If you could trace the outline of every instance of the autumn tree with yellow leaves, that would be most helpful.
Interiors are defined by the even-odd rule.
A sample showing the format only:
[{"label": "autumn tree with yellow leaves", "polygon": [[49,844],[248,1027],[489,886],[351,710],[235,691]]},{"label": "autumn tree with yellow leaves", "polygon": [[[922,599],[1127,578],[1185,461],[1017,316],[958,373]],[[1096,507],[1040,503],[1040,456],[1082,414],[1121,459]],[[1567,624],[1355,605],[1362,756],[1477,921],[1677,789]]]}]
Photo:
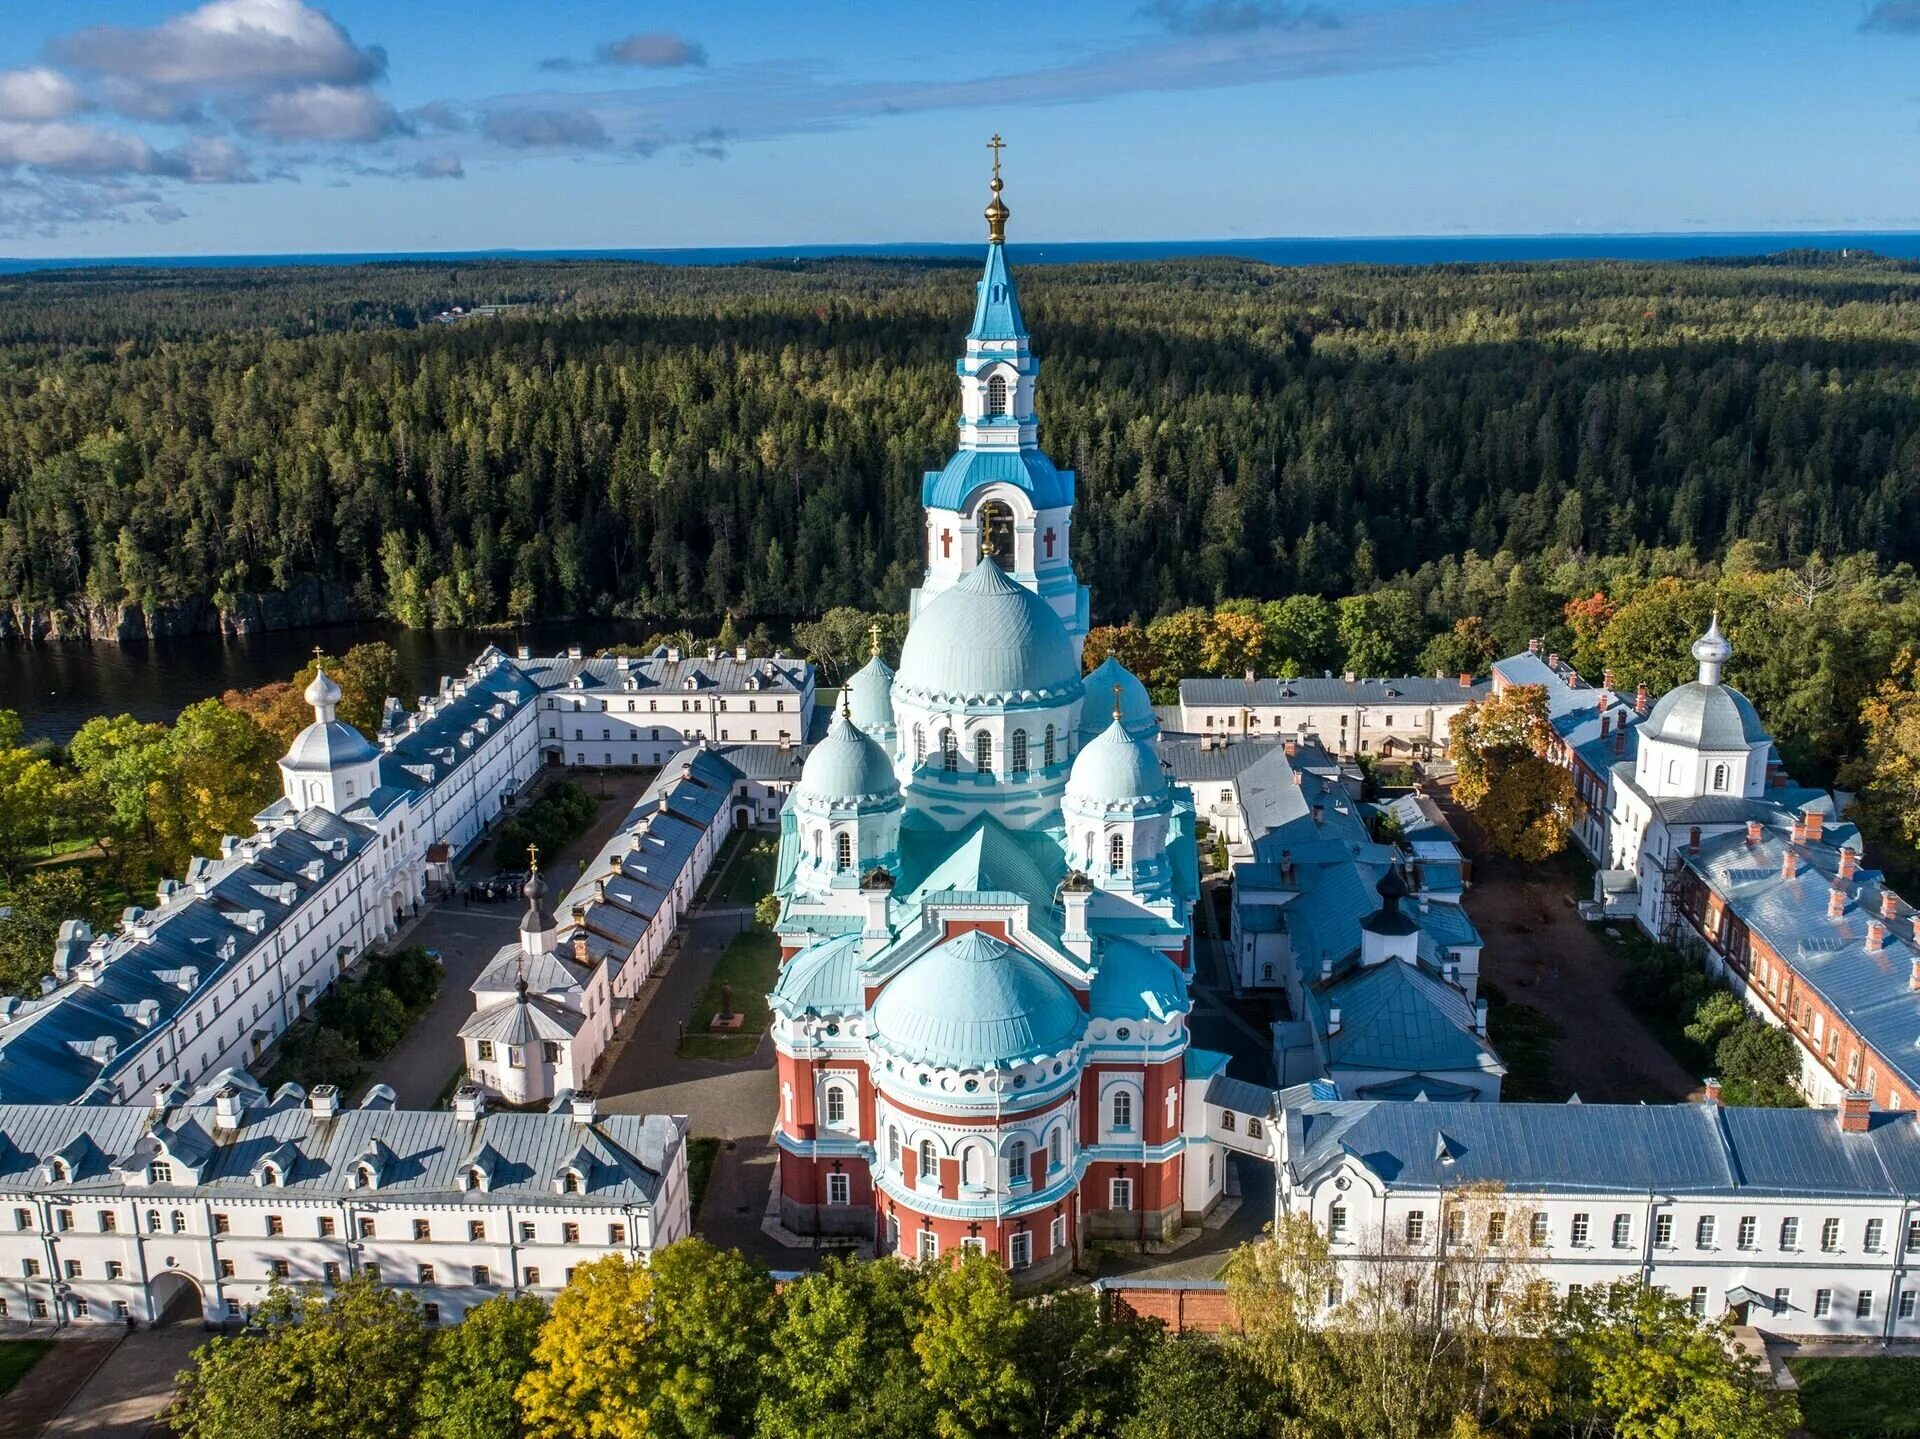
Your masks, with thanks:
[{"label": "autumn tree with yellow leaves", "polygon": [[1547,756],[1552,737],[1545,686],[1515,686],[1466,707],[1452,723],[1449,748],[1456,765],[1455,799],[1471,813],[1494,850],[1529,862],[1545,859],[1563,850],[1576,812],[1572,773]]}]

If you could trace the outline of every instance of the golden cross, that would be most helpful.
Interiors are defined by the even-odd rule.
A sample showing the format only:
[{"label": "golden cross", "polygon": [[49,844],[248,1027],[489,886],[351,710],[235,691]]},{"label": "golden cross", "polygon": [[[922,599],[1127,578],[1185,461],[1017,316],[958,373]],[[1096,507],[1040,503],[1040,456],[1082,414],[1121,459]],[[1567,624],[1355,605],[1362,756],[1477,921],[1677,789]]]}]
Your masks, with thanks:
[{"label": "golden cross", "polygon": [[996,132],[987,144],[988,148],[993,151],[993,178],[997,181],[1000,177],[1000,151],[1005,148],[1005,143],[997,132]]},{"label": "golden cross", "polygon": [[870,658],[878,658],[881,653],[881,635],[879,622],[875,621],[870,624],[869,636],[871,649]]},{"label": "golden cross", "polygon": [[530,873],[537,872],[538,866],[538,850],[537,845],[530,844],[528,849]]},{"label": "golden cross", "polygon": [[323,656],[323,649],[317,644],[313,649],[312,654],[317,663]]}]

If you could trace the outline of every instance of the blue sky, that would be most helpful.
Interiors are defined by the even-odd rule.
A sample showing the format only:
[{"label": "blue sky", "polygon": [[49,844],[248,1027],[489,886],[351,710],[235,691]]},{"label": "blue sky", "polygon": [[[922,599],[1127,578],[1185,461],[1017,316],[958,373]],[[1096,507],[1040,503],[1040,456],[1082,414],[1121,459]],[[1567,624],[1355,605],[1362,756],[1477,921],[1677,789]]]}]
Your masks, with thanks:
[{"label": "blue sky", "polygon": [[66,3],[0,6],[0,254],[71,255],[844,243],[977,238],[989,133],[1004,133],[1013,237],[1052,241],[1256,236],[1920,228],[1920,0],[1052,0],[996,6],[942,0],[656,3],[399,0],[89,0]]}]

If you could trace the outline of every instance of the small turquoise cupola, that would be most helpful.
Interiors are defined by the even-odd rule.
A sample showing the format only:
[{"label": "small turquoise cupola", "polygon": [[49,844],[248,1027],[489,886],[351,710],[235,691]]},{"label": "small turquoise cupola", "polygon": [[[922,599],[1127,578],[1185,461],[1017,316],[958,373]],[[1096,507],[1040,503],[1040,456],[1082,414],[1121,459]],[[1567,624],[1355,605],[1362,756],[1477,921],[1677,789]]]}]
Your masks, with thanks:
[{"label": "small turquoise cupola", "polygon": [[1173,806],[1173,790],[1151,746],[1129,734],[1123,719],[1122,687],[1113,685],[1112,717],[1107,727],[1081,749],[1074,761],[1061,803],[1069,865],[1088,875],[1099,889],[1155,896],[1167,888],[1173,876],[1165,850]]},{"label": "small turquoise cupola", "polygon": [[1134,739],[1150,744],[1159,737],[1159,723],[1147,688],[1112,654],[1086,675],[1084,683],[1089,702],[1084,707],[1078,729],[1079,745],[1086,746],[1111,724],[1111,718],[1105,706],[1095,701],[1118,691],[1119,720],[1126,733]]},{"label": "small turquoise cupola", "polygon": [[1004,242],[1008,210],[1002,198],[999,152],[1004,143],[995,134],[991,201],[987,208],[989,246],[964,351],[955,363],[962,399],[955,453],[943,468],[925,473],[921,497],[927,513],[928,575],[914,597],[913,610],[981,564],[992,563],[1047,600],[1080,645],[1088,627],[1086,590],[1077,583],[1069,557],[1075,476],[1056,467],[1040,448],[1034,398],[1040,366],[1032,352]]},{"label": "small turquoise cupola", "polygon": [[897,730],[891,696],[895,673],[882,656],[879,626],[876,621],[870,628],[870,659],[847,683],[849,713],[853,724],[888,750],[893,750]]},{"label": "small turquoise cupola", "polygon": [[808,755],[783,817],[783,829],[790,825],[798,849],[794,870],[796,890],[816,895],[830,889],[858,889],[862,876],[875,868],[898,870],[898,835],[905,802],[888,751],[852,722],[849,697],[843,695],[843,708],[824,739]]}]

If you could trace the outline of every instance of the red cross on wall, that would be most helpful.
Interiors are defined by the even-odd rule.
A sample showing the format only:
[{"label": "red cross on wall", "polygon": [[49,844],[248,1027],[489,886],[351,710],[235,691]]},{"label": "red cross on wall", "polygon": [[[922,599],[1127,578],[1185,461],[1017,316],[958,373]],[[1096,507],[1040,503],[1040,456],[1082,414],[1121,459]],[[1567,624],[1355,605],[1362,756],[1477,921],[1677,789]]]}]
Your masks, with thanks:
[{"label": "red cross on wall", "polygon": [[1046,557],[1050,559],[1054,556],[1054,548],[1057,536],[1051,526],[1045,533],[1043,537],[1046,553]]},{"label": "red cross on wall", "polygon": [[943,558],[951,558],[951,546],[952,536],[950,530],[942,530],[940,538]]}]

